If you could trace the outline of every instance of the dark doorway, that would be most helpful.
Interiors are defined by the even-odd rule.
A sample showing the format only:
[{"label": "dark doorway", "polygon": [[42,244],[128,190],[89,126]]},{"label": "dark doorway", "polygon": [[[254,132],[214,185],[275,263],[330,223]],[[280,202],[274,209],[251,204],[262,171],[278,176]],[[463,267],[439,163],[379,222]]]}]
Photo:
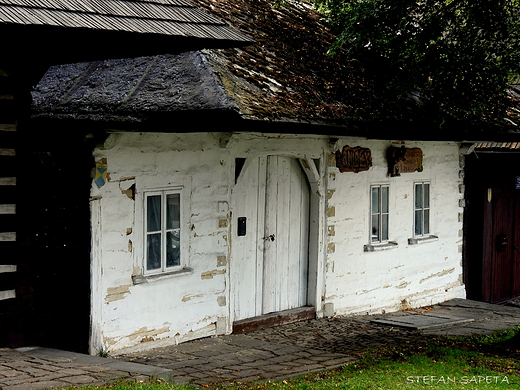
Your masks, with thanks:
[{"label": "dark doorway", "polygon": [[469,299],[498,303],[520,296],[520,221],[520,153],[510,151],[504,152],[493,150],[477,150],[466,157],[466,173],[465,177],[466,191],[464,259],[465,281]]},{"label": "dark doorway", "polygon": [[91,148],[80,140],[48,135],[53,139],[20,140],[17,156],[18,160],[17,189],[17,250],[18,262],[16,296],[15,302],[16,308],[12,321],[8,346],[36,345],[86,353],[88,349],[90,322],[90,222],[89,197],[91,182],[90,171],[92,167]]}]

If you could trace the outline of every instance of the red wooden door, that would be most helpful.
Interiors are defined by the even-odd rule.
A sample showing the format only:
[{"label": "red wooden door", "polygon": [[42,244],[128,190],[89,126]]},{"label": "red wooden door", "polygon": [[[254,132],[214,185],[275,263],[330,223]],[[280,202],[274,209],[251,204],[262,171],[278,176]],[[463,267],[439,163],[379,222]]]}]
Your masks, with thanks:
[{"label": "red wooden door", "polygon": [[502,302],[520,296],[520,205],[520,189],[518,183],[520,176],[520,153],[481,152],[481,151],[466,157],[465,193],[466,203],[464,225],[464,279],[467,291],[467,298],[494,303]]},{"label": "red wooden door", "polygon": [[488,301],[493,302],[501,302],[516,297],[520,295],[519,279],[519,254],[518,247],[519,239],[518,235],[520,230],[516,225],[516,221],[519,220],[518,216],[520,203],[514,193],[494,192],[491,188],[490,199],[486,216],[489,221],[486,221],[485,252],[485,261],[487,257],[486,271],[485,274],[489,279]]}]

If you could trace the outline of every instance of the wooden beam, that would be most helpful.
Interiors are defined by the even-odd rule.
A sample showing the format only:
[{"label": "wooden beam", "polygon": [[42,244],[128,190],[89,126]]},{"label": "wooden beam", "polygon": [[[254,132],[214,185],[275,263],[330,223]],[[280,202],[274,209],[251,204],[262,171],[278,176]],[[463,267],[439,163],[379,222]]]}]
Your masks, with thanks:
[{"label": "wooden beam", "polygon": [[16,241],[16,232],[4,232],[0,233],[0,242],[11,242]]},{"label": "wooden beam", "polygon": [[0,177],[0,186],[15,186],[16,184],[16,177]]},{"label": "wooden beam", "polygon": [[0,273],[16,272],[17,270],[17,266],[15,265],[0,265]]},{"label": "wooden beam", "polygon": [[0,300],[4,300],[14,298],[16,297],[16,293],[15,290],[8,290],[4,291],[0,291]]},{"label": "wooden beam", "polygon": [[15,149],[7,148],[0,148],[0,156],[15,156],[16,154]]},{"label": "wooden beam", "polygon": [[0,131],[16,131],[16,124],[0,124]]},{"label": "wooden beam", "polygon": [[14,204],[0,204],[0,215],[5,214],[16,214],[16,205]]}]

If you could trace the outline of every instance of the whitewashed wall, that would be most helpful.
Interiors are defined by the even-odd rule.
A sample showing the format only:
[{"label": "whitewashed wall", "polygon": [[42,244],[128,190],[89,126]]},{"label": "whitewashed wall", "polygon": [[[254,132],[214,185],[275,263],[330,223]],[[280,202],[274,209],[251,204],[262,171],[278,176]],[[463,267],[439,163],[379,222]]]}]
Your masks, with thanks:
[{"label": "whitewashed wall", "polygon": [[[327,140],[319,137],[273,136],[238,134],[229,139],[219,134],[200,134],[117,133],[110,136],[103,147],[94,151],[95,161],[106,158],[110,180],[101,188],[92,187],[91,200],[93,233],[91,354],[106,349],[114,353],[124,348],[128,351],[181,342],[231,331],[229,278],[230,244],[232,193],[235,177],[235,158],[249,158],[274,153],[300,158],[324,159],[328,146]],[[192,271],[134,286],[132,276],[143,274],[143,190],[184,185],[184,202],[188,207],[182,227],[187,234],[187,265]],[[131,199],[131,187],[136,189],[135,199]],[[324,230],[319,234],[322,245],[325,238]],[[323,272],[314,271],[315,279],[318,273],[323,280]],[[321,298],[322,290],[313,293]],[[322,195],[322,210],[326,203]],[[320,301],[315,297],[312,304]]]},{"label": "whitewashed wall", "polygon": [[[356,173],[340,173],[333,158],[329,159],[328,180],[328,226],[325,304],[329,304],[328,314],[360,314],[393,311],[437,303],[456,297],[465,297],[465,291],[462,281],[462,215],[464,209],[460,207],[462,178],[459,163],[459,146],[453,143],[411,142],[403,143],[407,147],[420,147],[423,152],[423,172],[403,173],[397,177],[389,177],[386,156],[387,147],[404,145],[385,141],[341,139],[335,144],[335,150],[341,150],[345,145],[371,148],[373,167],[367,171]],[[397,242],[398,247],[382,251],[364,252],[364,246],[369,244],[370,218],[370,188],[371,184],[389,184],[390,197],[389,212],[389,240]],[[413,237],[414,181],[429,180],[431,184],[431,234],[438,236],[438,240],[414,245],[408,245],[408,239]]]},{"label": "whitewashed wall", "polygon": [[[113,352],[143,349],[231,332],[233,296],[229,290],[232,267],[231,239],[235,221],[232,217],[235,174],[235,158],[251,158],[267,154],[278,154],[309,160],[320,160],[317,182],[311,185],[315,201],[312,206],[311,221],[315,226],[310,248],[310,303],[316,307],[318,315],[382,312],[429,304],[464,295],[461,277],[461,223],[459,163],[458,145],[443,143],[407,143],[406,147],[421,147],[424,153],[424,172],[389,178],[385,153],[391,142],[343,139],[331,144],[328,137],[287,135],[235,134],[231,137],[214,133],[180,134],[136,133],[114,133],[94,154],[95,160],[107,159],[109,179],[100,189],[93,184],[91,198],[92,222],[92,320],[91,353],[96,354],[102,349]],[[171,186],[183,186],[186,217],[182,226],[185,235],[188,272],[147,283],[135,284],[132,277],[143,273],[143,190]],[[363,246],[369,243],[369,191],[371,183],[389,183],[391,202],[390,239],[399,242],[398,248],[380,252],[364,253]],[[440,237],[438,241],[412,246],[406,242],[412,236],[413,218],[413,181],[422,179],[432,180],[432,233]],[[329,154],[347,145],[371,148],[374,166],[368,172],[340,174]],[[136,194],[132,200],[132,187]]]}]

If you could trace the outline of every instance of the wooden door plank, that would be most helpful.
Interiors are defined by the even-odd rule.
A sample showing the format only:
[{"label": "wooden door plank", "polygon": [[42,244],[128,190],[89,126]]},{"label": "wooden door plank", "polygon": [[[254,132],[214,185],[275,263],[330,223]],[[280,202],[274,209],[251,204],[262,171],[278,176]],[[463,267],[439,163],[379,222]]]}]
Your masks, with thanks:
[{"label": "wooden door plank", "polygon": [[[278,182],[277,178],[278,172],[278,160],[272,156],[268,156],[267,160],[266,177],[265,216],[265,225],[262,241],[264,246],[263,259],[263,292],[262,313],[264,314],[276,311],[276,298],[278,294],[275,276],[277,272],[276,264],[277,246],[279,238],[276,231],[277,215],[278,191]],[[274,242],[270,237],[274,234]]]},{"label": "wooden door plank", "polygon": [[301,231],[302,217],[301,213],[302,203],[302,189],[299,163],[295,160],[291,158],[290,165],[290,177],[289,181],[290,185],[289,206],[289,224],[287,228],[289,235],[287,251],[288,257],[288,269],[287,276],[288,280],[287,303],[287,309],[299,307],[300,283],[301,239],[300,235]]},{"label": "wooden door plank", "polygon": [[254,301],[255,316],[261,315],[263,312],[263,294],[264,262],[264,247],[265,243],[263,239],[265,230],[266,195],[267,177],[267,156],[262,156],[257,159],[258,169],[258,187],[256,201],[256,229],[252,235],[255,242],[256,251],[255,270],[256,274],[254,289],[255,296]]},{"label": "wooden door plank", "polygon": [[514,199],[513,236],[511,244],[512,248],[512,258],[513,268],[512,277],[513,287],[512,296],[516,297],[520,296],[520,196],[516,193]]},{"label": "wooden door plank", "polygon": [[[493,224],[492,237],[493,241],[492,252],[492,263],[491,270],[492,274],[491,291],[491,298],[492,302],[499,302],[507,299],[512,298],[512,269],[511,242],[514,238],[512,234],[512,219],[511,212],[513,204],[511,195],[505,194],[495,194],[493,200]],[[506,236],[507,244],[503,249],[499,249],[498,237],[502,235]]]},{"label": "wooden door plank", "polygon": [[246,217],[246,234],[243,236],[238,236],[236,228],[234,230],[232,243],[233,247],[232,262],[232,286],[234,318],[235,320],[247,318],[257,315],[256,310],[256,298],[257,294],[256,287],[258,277],[257,268],[257,257],[258,253],[257,246],[256,228],[258,223],[257,212],[259,177],[259,169],[258,162],[255,160],[248,166],[246,171],[241,176],[234,189],[235,205],[234,220],[240,217]]},{"label": "wooden door plank", "polygon": [[275,276],[277,289],[276,302],[275,310],[278,311],[289,309],[289,296],[293,286],[289,285],[289,268],[292,260],[289,253],[290,221],[290,195],[291,173],[290,165],[291,159],[277,155],[278,165],[278,173],[277,177],[278,181],[277,213],[276,230],[276,264],[277,272]]},{"label": "wooden door plank", "polygon": [[298,300],[299,306],[303,306],[307,304],[308,283],[309,249],[309,239],[310,217],[310,185],[308,181],[307,176],[300,166],[300,175],[301,191],[300,222],[300,249],[299,274],[300,280],[299,284],[300,288],[299,290],[300,294]]}]

